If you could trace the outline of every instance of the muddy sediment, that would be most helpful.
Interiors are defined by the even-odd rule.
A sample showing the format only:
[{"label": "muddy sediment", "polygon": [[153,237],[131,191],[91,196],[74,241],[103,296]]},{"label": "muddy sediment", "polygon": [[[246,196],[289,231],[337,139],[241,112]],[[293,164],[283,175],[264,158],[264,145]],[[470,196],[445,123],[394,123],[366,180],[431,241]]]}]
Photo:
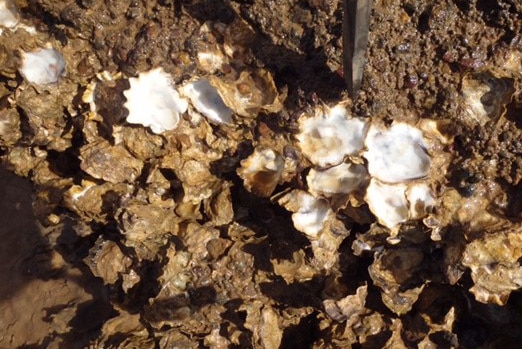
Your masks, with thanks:
[{"label": "muddy sediment", "polygon": [[[342,4],[333,0],[283,1],[179,1],[17,0],[19,24],[0,33],[0,234],[2,242],[0,249],[0,348],[345,348],[517,348],[521,340],[522,234],[522,133],[522,4],[517,0],[374,1],[364,81],[358,100],[349,101],[342,74]],[[424,131],[431,166],[426,180],[437,201],[420,219],[409,220],[390,230],[382,223],[365,200],[365,187],[347,196],[312,190],[310,177],[326,169],[316,166],[297,137],[303,119],[343,100],[353,117],[387,127],[394,123],[415,125]],[[129,80],[160,66],[177,87],[203,77],[219,90],[226,105],[234,111],[232,122],[209,121],[191,105],[174,129],[156,133],[143,126],[126,122]],[[21,70],[24,54],[52,46],[66,61],[65,73],[54,71],[57,83],[36,84]],[[319,231],[302,233],[294,221],[305,201],[316,200],[327,218]],[[366,175],[367,159],[350,155],[344,162],[354,161]]]}]

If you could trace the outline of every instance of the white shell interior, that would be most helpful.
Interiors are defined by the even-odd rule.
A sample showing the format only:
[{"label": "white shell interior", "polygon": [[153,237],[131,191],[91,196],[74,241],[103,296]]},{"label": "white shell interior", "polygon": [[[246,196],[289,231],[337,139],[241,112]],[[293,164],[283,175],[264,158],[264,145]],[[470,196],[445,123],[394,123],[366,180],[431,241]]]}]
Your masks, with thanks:
[{"label": "white shell interior", "polygon": [[151,128],[152,132],[159,134],[175,128],[180,120],[180,114],[184,113],[188,107],[188,101],[180,97],[174,86],[170,75],[164,72],[162,68],[158,68],[139,74],[139,78],[129,78],[130,89],[123,92],[128,101],[123,105],[130,111],[126,121],[133,124],[140,124]]},{"label": "white shell interior", "polygon": [[299,207],[298,211],[292,214],[292,218],[295,228],[300,231],[311,237],[316,237],[319,232],[323,229],[325,221],[330,211],[331,211],[328,204],[325,200],[319,199],[304,191],[301,191],[296,195],[297,199],[297,203]]},{"label": "white shell interior", "polygon": [[315,116],[301,121],[300,132],[297,136],[303,154],[315,165],[323,167],[340,164],[347,155],[352,155],[357,153],[363,148],[366,131],[368,126],[366,121],[359,119],[349,117],[347,109],[344,106],[338,105],[333,108],[329,109],[326,114],[321,113]]},{"label": "white shell interior", "polygon": [[429,170],[431,161],[426,151],[426,146],[424,142],[422,133],[419,129],[404,123],[397,123],[386,129],[379,126],[372,125],[368,131],[366,139],[367,150],[363,155],[368,161],[368,169],[371,176],[384,182],[393,183],[397,183],[423,177],[427,175]]},{"label": "white shell interior", "polygon": [[348,194],[358,189],[362,182],[366,179],[368,174],[366,169],[363,165],[347,163],[342,163],[342,164],[323,170],[311,169],[307,177],[307,182],[310,192],[315,195],[321,195],[326,197],[330,197],[336,194]]},{"label": "white shell interior", "polygon": [[22,52],[22,63],[20,71],[27,81],[39,85],[45,85],[55,83],[58,81],[59,77],[64,75],[66,63],[62,55],[54,49],[39,49],[32,52]]},{"label": "white shell interior", "polygon": [[232,122],[232,110],[225,105],[216,88],[210,84],[208,80],[204,78],[186,83],[182,88],[183,95],[189,98],[195,109],[206,117],[211,121],[221,124],[228,124]]},{"label": "white shell interior", "polygon": [[19,15],[14,4],[12,0],[0,0],[0,26],[8,28],[11,28],[15,27],[19,20]]},{"label": "white shell interior", "polygon": [[367,189],[365,200],[368,204],[371,212],[376,216],[379,222],[391,230],[401,223],[407,221],[409,213],[409,207],[405,192],[407,188],[406,184],[389,184],[383,183],[375,179],[372,179]]}]

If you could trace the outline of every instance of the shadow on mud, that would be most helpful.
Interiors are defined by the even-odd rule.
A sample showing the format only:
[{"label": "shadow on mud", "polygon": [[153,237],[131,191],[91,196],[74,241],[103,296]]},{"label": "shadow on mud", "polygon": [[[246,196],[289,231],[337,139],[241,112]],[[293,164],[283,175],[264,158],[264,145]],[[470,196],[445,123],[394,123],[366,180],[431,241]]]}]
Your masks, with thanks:
[{"label": "shadow on mud", "polygon": [[[70,258],[76,252],[78,239],[73,238],[74,233],[69,224],[58,225],[56,229],[42,228],[33,213],[33,189],[29,180],[19,177],[0,166],[0,245],[0,309],[3,315],[0,319],[0,327],[6,329],[5,338],[14,338],[9,343],[2,341],[0,346],[8,345],[14,348],[45,348],[63,329],[67,328],[67,335],[61,338],[62,348],[79,347],[88,343],[90,339],[96,337],[103,323],[115,313],[108,301],[103,284],[90,273],[78,260],[74,261]],[[72,248],[75,252],[70,254],[66,251]],[[23,344],[16,341],[25,337]],[[33,329],[28,333],[28,325]]]}]

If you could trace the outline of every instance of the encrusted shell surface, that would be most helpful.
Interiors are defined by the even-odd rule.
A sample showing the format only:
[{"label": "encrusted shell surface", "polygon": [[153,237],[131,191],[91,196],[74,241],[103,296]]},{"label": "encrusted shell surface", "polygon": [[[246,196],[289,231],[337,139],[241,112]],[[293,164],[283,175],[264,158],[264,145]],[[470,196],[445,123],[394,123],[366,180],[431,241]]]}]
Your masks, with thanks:
[{"label": "encrusted shell surface", "polygon": [[303,154],[316,166],[325,167],[340,164],[346,156],[356,154],[363,148],[368,124],[365,120],[350,117],[348,111],[344,105],[340,104],[332,108],[327,107],[318,109],[315,116],[309,117],[304,116],[299,120],[300,132],[296,136]]},{"label": "encrusted shell surface", "polygon": [[397,123],[388,128],[375,124],[370,127],[365,142],[368,150],[362,155],[368,160],[368,169],[371,176],[384,182],[393,183],[397,183],[423,177],[427,175],[432,161],[426,151],[426,145],[423,139],[422,131],[406,123]]},{"label": "encrusted shell surface", "polygon": [[281,179],[284,168],[284,159],[279,153],[271,149],[259,148],[258,146],[249,157],[241,161],[241,168],[237,169],[238,174],[243,180],[246,189],[255,194],[262,197],[266,197],[270,196]]},{"label": "encrusted shell surface", "polygon": [[477,239],[466,245],[462,258],[462,264],[471,269],[471,276],[475,285],[470,290],[474,295],[477,301],[485,303],[494,303],[500,305],[505,305],[511,292],[522,288],[522,268],[518,260],[522,257],[522,231],[518,228],[517,230],[507,231],[502,231],[485,235],[484,237]]},{"label": "encrusted shell surface", "polygon": [[188,102],[184,99],[180,97],[169,74],[165,73],[162,68],[157,68],[146,72],[140,73],[138,78],[129,78],[130,89],[123,92],[128,101],[123,105],[130,111],[126,121],[133,124],[140,124],[150,128],[154,133],[158,134],[175,128],[180,120],[180,114],[184,113],[188,107]]},{"label": "encrusted shell surface", "polygon": [[477,74],[468,74],[463,77],[462,84],[462,94],[464,98],[464,106],[463,115],[465,120],[470,120],[475,123],[483,125],[489,121],[498,119],[506,110],[506,106],[510,101],[514,91],[512,79],[504,78],[499,78],[488,72]]},{"label": "encrusted shell surface", "polygon": [[272,76],[267,70],[262,69],[258,69],[253,71],[242,71],[237,79],[232,81],[212,75],[209,79],[210,83],[217,89],[225,104],[238,115],[247,118],[256,118],[260,112],[271,113],[279,112],[283,107],[282,103],[283,99],[279,94]]}]

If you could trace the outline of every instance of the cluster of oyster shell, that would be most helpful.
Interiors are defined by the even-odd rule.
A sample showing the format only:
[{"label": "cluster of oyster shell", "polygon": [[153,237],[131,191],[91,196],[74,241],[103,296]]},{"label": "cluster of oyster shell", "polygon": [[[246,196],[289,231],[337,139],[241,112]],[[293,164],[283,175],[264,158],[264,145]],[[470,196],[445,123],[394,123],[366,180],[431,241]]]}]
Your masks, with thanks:
[{"label": "cluster of oyster shell", "polygon": [[[507,205],[496,181],[487,180],[468,197],[451,187],[447,176],[453,155],[453,136],[445,120],[420,119],[417,123],[398,121],[388,124],[378,117],[362,118],[351,115],[347,100],[331,107],[320,105],[299,116],[294,134],[277,132],[259,118],[282,112],[285,94],[278,91],[270,71],[261,68],[251,69],[242,64],[250,58],[251,28],[240,20],[229,25],[205,23],[199,30],[202,37],[223,36],[222,44],[212,39],[198,43],[197,63],[201,76],[177,82],[161,66],[129,78],[121,73],[102,72],[73,81],[65,72],[83,61],[81,54],[23,25],[10,1],[0,1],[0,25],[26,39],[25,47],[19,48],[20,60],[5,60],[2,76],[22,75],[25,80],[9,98],[10,105],[0,111],[0,146],[6,150],[2,158],[18,175],[29,176],[38,187],[36,210],[41,220],[49,225],[60,224],[62,208],[79,219],[74,228],[79,236],[91,235],[95,225],[109,222],[121,235],[121,244],[99,237],[85,261],[96,277],[127,292],[140,282],[140,262],[156,260],[175,235],[183,241],[184,249],[168,249],[164,257],[165,272],[160,278],[161,291],[150,303],[148,320],[157,331],[167,324],[180,326],[176,318],[186,319],[195,311],[184,303],[176,308],[172,317],[160,318],[160,302],[187,294],[191,278],[189,268],[202,261],[222,258],[219,263],[232,264],[245,253],[234,243],[222,238],[223,232],[236,241],[253,238],[253,232],[240,224],[245,208],[232,200],[232,189],[241,182],[247,191],[260,198],[266,198],[291,212],[293,227],[309,238],[314,257],[309,266],[298,252],[292,258],[301,262],[294,274],[280,271],[285,281],[306,280],[340,267],[340,248],[355,225],[368,228],[354,238],[352,248],[354,256],[373,255],[369,276],[381,291],[383,303],[396,314],[408,313],[430,280],[416,280],[428,253],[420,245],[443,249],[446,281],[454,286],[469,267],[476,301],[504,305],[512,291],[522,288],[521,247],[522,228],[495,211]],[[480,74],[466,75],[462,83],[462,121],[480,125],[501,120],[522,78],[522,54],[513,50],[500,59],[496,67]],[[369,285],[360,286],[354,295],[326,298],[322,303],[327,314],[337,322],[345,321],[354,328],[366,322],[384,331],[384,317],[364,307]],[[249,317],[262,319],[265,326],[255,334],[260,342],[280,344],[281,334],[273,307],[258,305],[247,310]],[[240,265],[234,267],[240,284],[222,297],[229,300],[254,288],[249,277],[241,277]],[[453,307],[444,316],[443,324],[434,324],[438,331],[450,331],[456,316]],[[205,342],[224,340],[216,329],[211,329]],[[394,335],[388,341],[389,347],[400,347],[401,338]],[[121,311],[120,320],[130,318],[138,328],[140,322],[130,314]],[[83,96],[84,109],[76,106],[78,93]],[[389,328],[400,331],[401,323],[397,318]],[[274,260],[274,271],[287,270]],[[135,262],[124,250],[132,249]],[[264,333],[275,330],[275,339]]]}]

